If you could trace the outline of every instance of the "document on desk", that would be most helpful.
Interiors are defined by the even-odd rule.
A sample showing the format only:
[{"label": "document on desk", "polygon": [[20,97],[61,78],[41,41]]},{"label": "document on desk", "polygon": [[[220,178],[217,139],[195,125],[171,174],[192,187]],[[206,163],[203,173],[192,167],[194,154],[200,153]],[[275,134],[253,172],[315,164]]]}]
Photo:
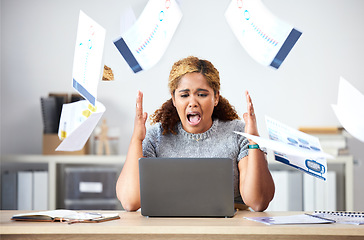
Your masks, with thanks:
[{"label": "document on desk", "polygon": [[317,224],[330,223],[334,223],[335,221],[333,220],[316,217],[312,215],[306,214],[300,214],[298,215],[283,216],[263,217],[243,217],[246,219],[266,224],[267,225],[280,225],[299,224]]},{"label": "document on desk", "polygon": [[149,0],[144,10],[133,26],[128,29],[118,40],[113,42],[134,73],[144,70],[150,69],[152,67],[160,60],[167,48],[177,28],[182,17],[182,13],[176,1],[174,0],[163,1],[159,0]]},{"label": "document on desk", "polygon": [[102,76],[102,69],[103,71],[102,61],[105,37],[106,33],[105,29],[92,19],[86,15],[83,11],[80,11],[74,57],[73,68],[73,79],[72,84],[74,89],[78,92],[93,105],[95,106],[97,97],[97,91],[98,83]]},{"label": "document on desk", "polygon": [[120,218],[118,213],[107,213],[87,212],[83,212],[71,210],[56,209],[58,210],[45,211],[25,213],[13,215],[11,220],[20,221],[43,221],[50,222],[59,221],[71,223],[76,223],[80,222],[89,223],[95,223],[113,220]]},{"label": "document on desk", "polygon": [[261,137],[255,136],[245,133],[236,132],[236,133],[244,136],[258,143],[262,147],[273,150],[275,158],[275,160],[293,167],[325,181],[327,177],[327,167],[326,158],[333,158],[332,156],[322,151],[322,149],[318,138],[289,127],[267,116],[266,117],[266,127],[267,127],[270,139],[265,139]]},{"label": "document on desk", "polygon": [[96,107],[92,106],[87,100],[83,100],[76,102],[63,105],[60,121],[59,130],[58,134],[59,138],[63,140],[59,146],[57,147],[56,151],[78,151],[82,149],[87,141],[89,137],[99,121],[106,109],[104,105],[96,100]]},{"label": "document on desk", "polygon": [[232,0],[226,11],[225,16],[230,27],[240,43],[252,58],[263,65],[272,67],[278,69],[300,37],[302,33],[289,24],[279,19],[270,12],[260,0]]},{"label": "document on desk", "polygon": [[339,121],[348,133],[350,133],[354,137],[363,142],[364,142],[364,95],[351,85],[347,80],[342,77],[340,77],[338,96],[337,105],[331,105]]}]

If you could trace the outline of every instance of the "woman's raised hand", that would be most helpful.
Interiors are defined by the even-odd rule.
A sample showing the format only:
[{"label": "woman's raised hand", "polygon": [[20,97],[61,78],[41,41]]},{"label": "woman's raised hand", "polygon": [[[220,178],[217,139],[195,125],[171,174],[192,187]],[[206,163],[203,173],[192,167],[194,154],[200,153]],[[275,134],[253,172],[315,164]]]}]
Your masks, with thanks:
[{"label": "woman's raised hand", "polygon": [[243,116],[245,123],[245,132],[249,134],[259,136],[257,126],[256,118],[255,116],[253,104],[249,93],[248,91],[245,92],[247,104],[247,112],[244,113]]},{"label": "woman's raised hand", "polygon": [[134,123],[134,128],[133,137],[134,137],[139,140],[143,141],[145,137],[146,133],[146,128],[145,124],[147,119],[148,114],[145,112],[143,112],[143,93],[140,91],[137,92],[136,105],[136,113]]}]

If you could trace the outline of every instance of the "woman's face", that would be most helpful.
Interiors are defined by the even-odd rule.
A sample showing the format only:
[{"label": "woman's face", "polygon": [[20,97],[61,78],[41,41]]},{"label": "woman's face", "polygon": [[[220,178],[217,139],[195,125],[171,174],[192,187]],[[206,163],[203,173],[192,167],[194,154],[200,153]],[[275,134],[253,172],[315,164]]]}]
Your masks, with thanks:
[{"label": "woman's face", "polygon": [[184,130],[191,133],[202,133],[208,130],[212,125],[212,115],[214,108],[217,104],[219,99],[219,94],[217,93],[215,97],[214,91],[209,85],[207,81],[204,76],[200,73],[188,73],[182,77],[177,88],[172,96],[173,103],[177,110],[179,116],[181,120]]}]

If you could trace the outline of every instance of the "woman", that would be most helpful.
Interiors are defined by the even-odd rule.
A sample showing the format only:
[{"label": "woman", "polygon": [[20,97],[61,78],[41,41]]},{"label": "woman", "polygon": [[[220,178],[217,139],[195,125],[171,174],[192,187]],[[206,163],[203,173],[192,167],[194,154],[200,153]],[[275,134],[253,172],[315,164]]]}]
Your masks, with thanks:
[{"label": "woman", "polygon": [[188,57],[175,63],[170,73],[168,86],[171,94],[171,99],[164,103],[151,117],[153,125],[147,132],[145,125],[147,118],[147,113],[143,113],[142,103],[143,97],[142,93],[138,92],[136,103],[136,113],[134,125],[134,130],[129,147],[126,160],[116,186],[117,195],[125,210],[132,211],[140,208],[139,170],[138,159],[142,157],[217,157],[230,158],[234,160],[234,178],[235,202],[245,204],[255,211],[263,211],[268,207],[269,203],[273,198],[275,189],[273,180],[269,171],[264,152],[260,150],[258,145],[254,142],[232,132],[235,131],[244,132],[258,136],[257,125],[252,102],[249,93],[246,91],[247,111],[243,116],[245,125],[239,118],[235,110],[226,99],[220,96],[220,80],[218,71],[208,60],[201,60],[195,57]]}]

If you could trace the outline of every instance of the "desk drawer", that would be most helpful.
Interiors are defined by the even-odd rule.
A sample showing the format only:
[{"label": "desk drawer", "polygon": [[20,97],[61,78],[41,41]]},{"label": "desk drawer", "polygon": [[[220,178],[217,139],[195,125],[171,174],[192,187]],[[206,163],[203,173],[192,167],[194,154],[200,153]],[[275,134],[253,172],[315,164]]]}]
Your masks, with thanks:
[{"label": "desk drawer", "polygon": [[113,168],[107,167],[65,167],[65,199],[71,200],[94,199],[116,199],[115,187],[117,178],[118,170]]}]

